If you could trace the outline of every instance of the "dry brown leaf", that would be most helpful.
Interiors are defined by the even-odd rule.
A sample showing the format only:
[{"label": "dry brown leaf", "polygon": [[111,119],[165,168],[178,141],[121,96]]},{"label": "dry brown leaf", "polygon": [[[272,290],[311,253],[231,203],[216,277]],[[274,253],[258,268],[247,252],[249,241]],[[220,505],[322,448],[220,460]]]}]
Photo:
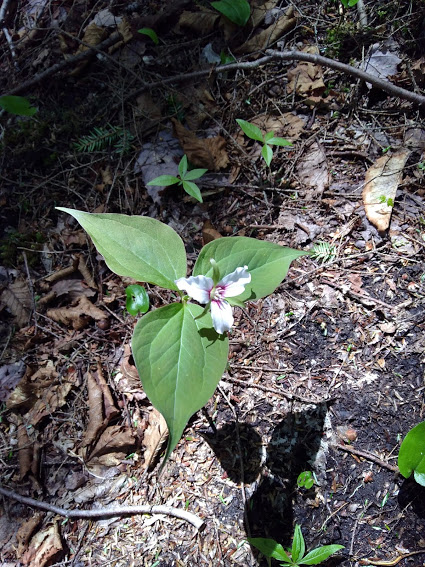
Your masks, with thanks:
[{"label": "dry brown leaf", "polygon": [[213,32],[216,25],[221,16],[217,12],[209,10],[205,8],[200,8],[202,9],[196,12],[183,11],[179,19],[179,21],[176,27],[176,31],[180,32],[183,30],[188,30],[192,31],[198,36],[202,37]]},{"label": "dry brown leaf", "polygon": [[13,316],[14,316],[16,324],[20,328],[27,325],[30,317],[31,295],[27,283],[23,280],[17,278],[14,282],[9,284],[2,292],[0,296],[1,303],[6,306]]},{"label": "dry brown leaf", "polygon": [[276,7],[278,3],[278,0],[270,0],[259,6],[253,6],[251,9],[251,14],[249,22],[254,30],[264,19],[267,13]]},{"label": "dry brown leaf", "polygon": [[91,303],[88,298],[84,296],[80,296],[74,306],[50,309],[47,312],[47,316],[59,323],[69,326],[76,330],[80,330],[86,327],[89,323],[91,318],[97,321],[108,319],[108,315],[102,310]]},{"label": "dry brown leaf", "polygon": [[[80,44],[75,54],[76,55],[80,54],[97,45],[103,41],[107,37],[108,33],[106,29],[98,26],[94,23],[91,23],[86,29],[82,41],[87,45]],[[82,60],[70,73],[71,76],[75,76],[79,75],[84,68],[88,65],[89,61],[87,60]]]},{"label": "dry brown leaf", "polygon": [[256,125],[265,133],[271,131],[278,137],[283,137],[291,141],[294,141],[298,139],[303,131],[306,122],[301,118],[292,113],[289,112],[279,116],[275,116],[267,114],[262,114],[253,118],[251,122]]},{"label": "dry brown leaf", "polygon": [[66,399],[74,383],[59,378],[53,368],[47,367],[38,370],[31,378],[32,382],[34,379],[35,394],[37,399],[32,407],[24,417],[30,424],[35,425],[41,421],[45,417],[53,414],[56,409],[61,407],[66,404]]},{"label": "dry brown leaf", "polygon": [[[98,288],[90,272],[84,259],[83,255],[79,255],[78,258],[78,269],[83,277],[86,283],[93,289],[98,289]],[[92,318],[96,319],[96,316]]]},{"label": "dry brown leaf", "polygon": [[0,367],[0,402],[5,402],[9,398],[11,394],[22,379],[25,372],[26,367],[23,361],[19,361],[14,363],[9,364],[5,364]]},{"label": "dry brown leaf", "polygon": [[294,16],[294,9],[292,6],[288,8],[287,12],[271,25],[258,33],[242,45],[234,50],[238,54],[252,53],[252,52],[264,50],[276,41],[285,33],[294,27],[295,27],[297,19]]},{"label": "dry brown leaf", "polygon": [[62,557],[64,552],[57,524],[56,522],[35,535],[31,540],[27,550],[21,560],[24,565],[42,567],[58,562]]},{"label": "dry brown leaf", "polygon": [[221,136],[202,139],[198,138],[194,133],[188,130],[176,119],[172,119],[175,135],[179,140],[188,159],[192,164],[198,167],[206,168],[211,171],[217,171],[228,166],[229,159],[226,150],[226,140]]},{"label": "dry brown leaf", "polygon": [[41,513],[36,513],[28,519],[23,521],[17,533],[17,540],[18,544],[17,551],[17,557],[21,557],[24,553],[27,547],[28,542],[34,534],[35,530],[41,525],[44,515]]},{"label": "dry brown leaf", "polygon": [[203,245],[205,245],[210,242],[216,239],[221,238],[222,238],[222,236],[213,226],[211,222],[207,220],[204,224],[202,229],[202,233]]},{"label": "dry brown leaf", "polygon": [[327,163],[327,158],[325,153],[321,147],[317,142],[313,142],[299,160],[296,168],[297,174],[302,184],[314,190],[315,191],[308,192],[306,196],[309,199],[318,198],[329,185],[329,175]]},{"label": "dry brown leaf", "polygon": [[29,472],[35,472],[34,476],[37,476],[37,468],[38,460],[37,451],[35,451],[35,443],[29,439],[27,429],[21,417],[17,416],[18,427],[17,431],[18,451],[19,475],[19,479],[22,481]]},{"label": "dry brown leaf", "polygon": [[[69,295],[71,301],[76,301],[80,296],[84,295],[88,297],[94,296],[96,292],[85,285],[81,280],[73,279],[63,279],[58,281],[53,285],[51,290],[54,294],[54,297],[59,297],[65,295]],[[45,299],[42,303],[47,302]],[[41,300],[37,303],[39,304]]]},{"label": "dry brown leaf", "polygon": [[154,464],[168,437],[168,429],[164,418],[154,407],[149,414],[149,424],[144,434],[142,443],[145,447],[144,458],[144,465],[146,469],[151,468]]},{"label": "dry brown leaf", "polygon": [[367,170],[365,178],[365,186],[362,194],[366,215],[370,222],[380,231],[385,231],[389,226],[393,207],[398,187],[401,181],[403,173],[403,169],[410,154],[410,150],[403,148],[391,155],[386,154],[377,159],[375,163]]},{"label": "dry brown leaf", "polygon": [[115,425],[106,428],[100,437],[90,454],[88,461],[89,465],[94,465],[117,466],[128,455],[136,450],[137,446],[137,432],[126,426]]},{"label": "dry brown leaf", "polygon": [[[289,70],[287,75],[288,79],[287,91],[290,95],[295,89],[298,95],[315,95],[320,94],[326,89],[323,79],[323,74],[321,66],[306,62],[299,62],[295,68]],[[315,46],[308,46],[301,51],[315,54],[319,52]]]}]

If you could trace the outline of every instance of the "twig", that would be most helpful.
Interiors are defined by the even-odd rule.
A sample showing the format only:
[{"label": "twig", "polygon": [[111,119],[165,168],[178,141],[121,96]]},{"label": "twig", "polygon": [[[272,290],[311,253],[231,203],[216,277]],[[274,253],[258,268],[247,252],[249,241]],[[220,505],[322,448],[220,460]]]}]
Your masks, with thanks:
[{"label": "twig", "polygon": [[2,30],[8,44],[14,63],[15,68],[19,71],[19,66],[17,62],[17,58],[15,48],[13,43],[12,38],[7,28],[4,27]]},{"label": "twig", "polygon": [[69,510],[41,501],[19,495],[13,491],[0,486],[0,494],[23,504],[54,513],[61,516],[72,519],[89,519],[116,516],[147,514],[164,514],[178,518],[190,523],[199,530],[203,526],[204,521],[193,514],[184,510],[163,505],[120,506],[116,506],[87,510]]},{"label": "twig", "polygon": [[399,471],[398,466],[392,465],[370,453],[361,450],[355,449],[351,446],[347,445],[334,444],[336,445],[332,445],[334,448],[353,454],[357,456],[362,457],[377,464],[382,467],[387,469],[393,472],[398,473]]},{"label": "twig", "polygon": [[10,2],[10,0],[3,0],[2,7],[1,5],[0,12],[0,26],[3,25],[4,20],[5,21],[7,9]]},{"label": "twig", "polygon": [[425,550],[420,550],[416,551],[410,552],[406,554],[400,555],[394,559],[389,561],[385,561],[370,559],[363,559],[359,561],[359,565],[371,565],[381,567],[392,567],[396,565],[401,561],[406,558],[416,555],[425,553]]},{"label": "twig", "polygon": [[326,403],[330,401],[330,399],[324,399],[320,400],[307,398],[300,395],[291,393],[284,390],[280,390],[263,386],[259,384],[251,383],[246,382],[229,376],[228,376],[222,381],[229,381],[243,386],[249,388],[253,388],[261,390],[267,392],[272,393],[286,399],[299,401],[308,404],[317,404],[315,405]]}]

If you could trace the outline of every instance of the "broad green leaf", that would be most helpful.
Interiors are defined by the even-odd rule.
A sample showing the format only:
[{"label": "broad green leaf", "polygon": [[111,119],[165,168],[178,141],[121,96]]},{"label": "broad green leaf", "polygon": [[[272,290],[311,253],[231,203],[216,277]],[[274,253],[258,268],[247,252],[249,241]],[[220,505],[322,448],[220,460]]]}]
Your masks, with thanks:
[{"label": "broad green leaf", "polygon": [[249,138],[262,142],[264,141],[263,135],[260,129],[255,125],[251,123],[241,119],[236,119],[236,121],[241,128],[242,130]]},{"label": "broad green leaf", "polygon": [[290,558],[282,546],[272,539],[266,538],[248,538],[247,539],[250,544],[258,549],[263,555],[292,564],[292,562]]},{"label": "broad green leaf", "polygon": [[194,183],[190,181],[183,180],[182,184],[184,189],[186,192],[197,200],[202,203],[203,201],[199,187]]},{"label": "broad green leaf", "polygon": [[212,327],[212,320],[209,312],[200,317],[204,310],[199,305],[175,303],[150,312],[137,322],[132,341],[133,356],[145,392],[152,403],[165,419],[169,430],[169,440],[164,463],[177,444],[190,417],[197,411],[202,408],[212,395],[226,367],[228,352],[228,338],[217,334]]},{"label": "broad green leaf", "polygon": [[9,95],[0,96],[0,105],[3,109],[12,114],[23,116],[32,116],[38,111],[37,108],[31,106],[30,102],[27,98],[19,96]]},{"label": "broad green leaf", "polygon": [[212,6],[225,16],[231,21],[242,27],[246,24],[250,16],[250,6],[246,0],[219,0],[221,1],[212,2]]},{"label": "broad green leaf", "polygon": [[323,562],[329,557],[338,551],[345,548],[341,545],[327,545],[313,550],[308,553],[299,563],[302,565],[317,565]]},{"label": "broad green leaf", "polygon": [[188,167],[187,155],[183,155],[182,159],[180,160],[178,168],[179,174],[182,179],[185,177]]},{"label": "broad green leaf", "polygon": [[144,27],[146,28],[143,28],[136,31],[141,34],[146,35],[151,38],[153,42],[157,45],[159,44],[159,40],[157,35],[155,31],[153,29]]},{"label": "broad green leaf", "polygon": [[92,239],[97,249],[103,256],[108,267],[116,274],[133,278],[137,281],[151,283],[167,289],[176,290],[175,280],[186,276],[187,267],[184,244],[178,234],[170,227],[153,218],[141,216],[130,216],[119,214],[94,214],[72,209],[58,207],[56,208],[73,216],[88,233]]},{"label": "broad green leaf", "polygon": [[274,138],[274,132],[272,131],[268,132],[267,132],[264,137],[264,141],[267,143],[270,140]]},{"label": "broad green leaf", "polygon": [[314,484],[314,479],[313,475],[311,471],[304,471],[299,474],[299,475],[297,479],[297,483],[298,487],[303,487],[307,489],[310,489]]},{"label": "broad green leaf", "polygon": [[170,186],[176,184],[180,182],[180,179],[177,177],[169,175],[162,175],[155,178],[147,183],[148,186],[154,185],[160,187]]},{"label": "broad green leaf", "polygon": [[414,478],[416,482],[422,486],[425,486],[425,473],[419,473],[416,469],[414,472]]},{"label": "broad green leaf", "polygon": [[267,165],[269,167],[273,157],[273,150],[266,144],[265,144],[262,149],[261,153]]},{"label": "broad green leaf", "polygon": [[269,144],[279,146],[292,146],[292,143],[289,141],[283,138],[277,137],[273,137],[266,142]]},{"label": "broad green leaf", "polygon": [[140,313],[146,313],[149,308],[149,297],[144,287],[136,284],[127,287],[125,291],[126,295],[126,308],[130,315],[136,316]]},{"label": "broad green leaf", "polygon": [[[398,456],[398,465],[400,472],[405,478],[409,478],[414,471],[416,481],[416,475],[420,481],[422,479],[421,475],[425,474],[425,421],[420,423],[408,432],[401,445]],[[422,482],[417,481],[423,486]]]},{"label": "broad green leaf", "polygon": [[187,181],[197,179],[204,175],[208,170],[209,169],[194,169],[192,170],[187,172],[184,176],[184,180]]},{"label": "broad green leaf", "polygon": [[202,275],[212,277],[213,270],[210,261],[211,257],[216,261],[222,277],[231,273],[238,267],[248,266],[248,270],[251,275],[251,281],[245,288],[245,292],[237,298],[243,301],[264,297],[272,293],[285,277],[292,261],[309,253],[302,251],[284,247],[277,244],[246,237],[224,237],[214,240],[203,247],[195,264],[193,271],[193,276]]},{"label": "broad green leaf", "polygon": [[291,552],[292,560],[295,563],[299,562],[304,557],[305,551],[305,542],[302,533],[300,525],[296,524],[294,532],[294,536],[292,546]]}]

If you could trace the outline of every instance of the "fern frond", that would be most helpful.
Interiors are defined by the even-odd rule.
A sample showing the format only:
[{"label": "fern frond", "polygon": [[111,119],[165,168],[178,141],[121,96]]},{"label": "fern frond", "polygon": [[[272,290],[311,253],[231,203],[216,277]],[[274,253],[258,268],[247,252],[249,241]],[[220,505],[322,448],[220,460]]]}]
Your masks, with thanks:
[{"label": "fern frond", "polygon": [[335,257],[337,253],[335,246],[326,242],[318,241],[313,247],[310,252],[313,258],[317,259],[325,263],[332,261]]},{"label": "fern frond", "polygon": [[[99,151],[111,146],[114,143],[119,144],[124,139],[131,140],[131,142],[134,138],[128,131],[119,126],[113,126],[108,123],[107,127],[94,127],[92,131],[88,135],[80,137],[78,141],[74,145],[75,149],[80,152],[89,152]],[[127,152],[129,147],[126,143],[124,148],[128,147]]]}]

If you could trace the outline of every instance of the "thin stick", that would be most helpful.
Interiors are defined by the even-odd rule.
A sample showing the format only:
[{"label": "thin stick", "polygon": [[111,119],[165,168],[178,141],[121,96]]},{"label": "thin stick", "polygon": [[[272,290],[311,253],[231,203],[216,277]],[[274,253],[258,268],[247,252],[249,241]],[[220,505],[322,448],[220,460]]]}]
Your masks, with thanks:
[{"label": "thin stick", "polygon": [[0,25],[3,25],[4,19],[5,21],[6,14],[10,0],[3,0],[2,7],[1,5],[0,12]]},{"label": "thin stick", "polygon": [[355,449],[352,446],[335,444],[336,445],[331,445],[335,448],[355,455],[364,458],[377,464],[382,467],[387,469],[393,472],[398,473],[399,471],[398,466],[392,465],[370,453],[361,450]]},{"label": "thin stick", "polygon": [[199,530],[203,526],[204,521],[193,514],[184,510],[163,505],[120,506],[116,506],[87,510],[68,510],[45,502],[22,496],[13,491],[0,486],[0,494],[24,504],[40,509],[54,513],[61,516],[72,519],[90,519],[115,516],[146,514],[164,514],[178,518],[190,523]]}]

